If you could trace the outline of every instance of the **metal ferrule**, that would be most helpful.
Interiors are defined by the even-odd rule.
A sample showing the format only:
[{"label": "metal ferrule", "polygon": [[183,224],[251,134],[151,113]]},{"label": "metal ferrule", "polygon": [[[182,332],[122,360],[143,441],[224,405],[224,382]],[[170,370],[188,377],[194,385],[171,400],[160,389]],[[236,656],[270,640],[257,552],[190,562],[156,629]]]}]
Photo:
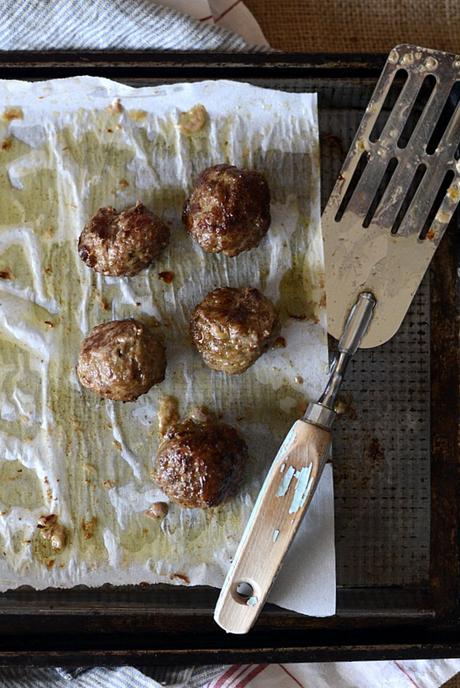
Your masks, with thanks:
[{"label": "metal ferrule", "polygon": [[303,420],[314,425],[321,427],[327,430],[330,430],[336,417],[335,411],[319,403],[310,403],[307,408]]},{"label": "metal ferrule", "polygon": [[331,367],[330,376],[325,389],[317,403],[310,403],[304,416],[305,421],[329,430],[336,417],[335,406],[348,363],[358,348],[369,326],[373,313],[376,301],[374,296],[369,292],[361,292],[346,321],[343,333],[338,344],[338,353]]}]

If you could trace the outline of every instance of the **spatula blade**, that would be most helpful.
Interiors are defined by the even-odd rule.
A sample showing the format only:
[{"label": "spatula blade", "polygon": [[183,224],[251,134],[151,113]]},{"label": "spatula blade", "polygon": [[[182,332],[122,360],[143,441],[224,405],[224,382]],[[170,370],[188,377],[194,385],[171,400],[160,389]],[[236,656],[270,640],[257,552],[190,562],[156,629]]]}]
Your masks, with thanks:
[{"label": "spatula blade", "polygon": [[[360,346],[367,348],[382,344],[396,333],[457,206],[460,196],[460,56],[409,45],[400,45],[391,51],[322,217],[327,281],[326,285],[329,332],[338,339],[342,333],[345,320],[360,291],[371,291],[377,299],[373,320]],[[382,128],[383,113],[388,117]]]}]

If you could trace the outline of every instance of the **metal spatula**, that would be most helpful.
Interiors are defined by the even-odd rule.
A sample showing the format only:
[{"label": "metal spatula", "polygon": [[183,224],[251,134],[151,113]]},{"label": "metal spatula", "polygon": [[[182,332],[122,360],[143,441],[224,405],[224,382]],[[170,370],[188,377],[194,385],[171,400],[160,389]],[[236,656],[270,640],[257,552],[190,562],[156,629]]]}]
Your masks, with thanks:
[{"label": "metal spatula", "polygon": [[348,361],[358,348],[376,346],[390,339],[398,329],[457,205],[460,193],[460,59],[453,55],[403,44],[391,51],[323,215],[328,319],[328,331],[340,341],[327,388],[318,402],[310,404],[303,419],[294,424],[279,451],[265,480],[223,587],[215,611],[215,621],[228,632],[245,633],[251,628],[261,610],[286,553],[314,493],[329,454],[335,402]]}]

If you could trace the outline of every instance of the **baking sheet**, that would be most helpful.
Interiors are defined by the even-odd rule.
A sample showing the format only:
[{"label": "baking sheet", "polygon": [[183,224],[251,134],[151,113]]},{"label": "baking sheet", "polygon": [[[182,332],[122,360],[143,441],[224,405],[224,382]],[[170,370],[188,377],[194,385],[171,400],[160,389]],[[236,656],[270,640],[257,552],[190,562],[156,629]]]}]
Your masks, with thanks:
[{"label": "baking sheet", "polygon": [[[264,473],[290,424],[322,389],[327,368],[322,249],[319,225],[319,153],[315,95],[277,92],[225,81],[134,89],[105,80],[83,77],[43,83],[0,82],[0,261],[0,382],[0,533],[3,557],[0,561],[0,590],[28,583],[34,587],[164,582],[221,585]],[[239,427],[249,446],[251,459],[242,493],[229,504],[206,512],[172,507],[161,524],[146,517],[145,510],[162,495],[149,478],[158,438],[157,406],[163,394],[177,395],[184,415],[192,405],[203,403]],[[258,248],[235,259],[205,255],[187,236],[180,223],[181,206],[194,178],[205,166],[225,161],[264,170],[272,192],[272,229]],[[279,305],[287,347],[270,350],[244,376],[230,377],[207,369],[187,339],[187,323],[190,312],[209,290],[222,285],[259,287]],[[80,389],[74,370],[80,340],[100,321],[130,316],[159,319],[168,350],[168,371],[166,381],[132,404],[103,401]],[[172,243],[151,269],[129,279],[102,278],[81,264],[75,246],[84,221],[103,204],[123,208],[139,199],[170,222]],[[69,545],[58,555],[47,550],[35,525],[40,515],[56,512],[69,533]],[[209,126],[197,136],[187,137],[178,128],[179,115],[200,102],[209,112]],[[173,270],[174,282],[165,284],[158,273]],[[122,100],[122,113],[110,106],[116,96]]]}]

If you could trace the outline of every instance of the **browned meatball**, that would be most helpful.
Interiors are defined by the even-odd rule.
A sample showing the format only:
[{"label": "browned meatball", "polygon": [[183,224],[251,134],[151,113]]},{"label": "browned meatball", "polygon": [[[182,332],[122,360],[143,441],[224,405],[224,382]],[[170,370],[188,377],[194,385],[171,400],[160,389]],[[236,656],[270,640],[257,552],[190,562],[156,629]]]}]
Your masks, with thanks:
[{"label": "browned meatball", "polygon": [[278,316],[271,301],[254,288],[226,288],[217,289],[208,294],[205,298],[193,311],[190,323],[190,331],[193,342],[210,368],[232,374],[242,373],[256,361],[272,343],[278,332],[279,326]]},{"label": "browned meatball", "polygon": [[85,226],[79,238],[78,249],[80,257],[88,266],[105,275],[112,276],[131,276],[148,267],[167,245],[169,241],[169,229],[163,221],[147,209],[142,203],[138,202],[136,205],[119,213],[112,207],[100,208]]},{"label": "browned meatball", "polygon": [[77,374],[82,385],[104,398],[125,401],[132,401],[148,391],[152,386],[164,380],[166,364],[165,348],[149,328],[135,319],[126,319],[107,322],[96,326],[82,342],[77,367]]},{"label": "browned meatball", "polygon": [[223,253],[228,256],[234,256],[258,245],[267,232],[270,224],[270,195],[267,181],[262,174],[254,170],[242,169],[226,164],[222,164],[208,168],[201,174],[191,195],[184,205],[183,220],[187,230],[207,253]]},{"label": "browned meatball", "polygon": [[248,456],[246,444],[233,427],[212,419],[202,420],[189,419],[172,424],[167,431],[158,451],[153,477],[168,497],[173,501],[185,507],[196,508],[205,508],[216,506],[236,493],[242,479],[243,472]]}]

